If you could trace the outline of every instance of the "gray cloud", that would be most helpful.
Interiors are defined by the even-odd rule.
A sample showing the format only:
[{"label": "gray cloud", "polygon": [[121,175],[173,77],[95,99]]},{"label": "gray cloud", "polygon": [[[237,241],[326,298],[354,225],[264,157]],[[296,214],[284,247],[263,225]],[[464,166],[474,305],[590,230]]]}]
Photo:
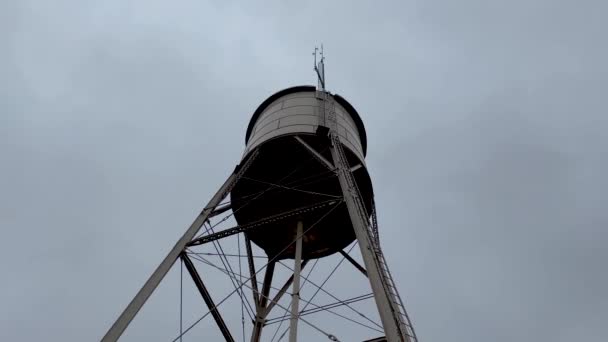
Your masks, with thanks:
[{"label": "gray cloud", "polygon": [[[383,248],[422,341],[606,340],[603,324],[608,318],[605,269],[608,215],[605,208],[608,145],[605,92],[608,76],[604,13],[608,9],[603,2],[514,1],[506,3],[469,0],[451,4],[435,1],[368,3],[361,2],[244,4],[188,1],[180,3],[107,1],[102,3],[64,0],[50,4],[24,1],[0,3],[0,225],[5,235],[1,242],[0,339],[5,340],[94,340],[100,337],[235,165],[242,154],[244,133],[250,114],[266,96],[284,87],[314,82],[310,51],[321,40],[326,46],[329,89],[348,98],[362,115],[369,137],[368,163],[376,191]],[[126,340],[167,340],[177,335],[178,268],[171,273],[124,336]],[[346,271],[329,284],[336,291],[365,292],[365,286],[358,274]],[[340,332],[342,341],[358,340],[359,329],[339,326],[329,318],[314,322]],[[218,299],[231,288],[221,274],[208,269]],[[188,323],[205,312],[188,287]],[[238,332],[241,306],[227,301],[225,312]],[[192,331],[192,338],[213,338],[211,321]],[[329,273],[337,257],[319,268],[321,275]],[[304,331],[313,340],[320,336],[305,326]]]}]

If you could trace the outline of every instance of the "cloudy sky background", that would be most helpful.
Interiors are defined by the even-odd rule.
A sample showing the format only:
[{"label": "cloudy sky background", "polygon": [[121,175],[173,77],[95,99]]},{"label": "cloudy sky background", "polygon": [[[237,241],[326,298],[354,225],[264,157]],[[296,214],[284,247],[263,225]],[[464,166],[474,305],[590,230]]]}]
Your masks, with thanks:
[{"label": "cloudy sky background", "polygon": [[[237,163],[244,146],[244,134],[251,113],[268,95],[288,86],[314,83],[311,51],[318,42],[326,46],[328,88],[346,97],[362,115],[369,139],[368,164],[375,186],[383,248],[421,341],[606,341],[608,314],[608,212],[606,208],[608,139],[607,92],[608,87],[606,1],[458,1],[340,2],[114,1],[0,1],[0,275],[0,339],[16,341],[90,341],[99,339]],[[148,319],[135,324],[126,341],[163,340],[176,335],[176,277],[170,275],[170,295],[151,298]],[[154,315],[171,307],[170,320]],[[342,335],[342,341],[357,341],[357,335]]]}]

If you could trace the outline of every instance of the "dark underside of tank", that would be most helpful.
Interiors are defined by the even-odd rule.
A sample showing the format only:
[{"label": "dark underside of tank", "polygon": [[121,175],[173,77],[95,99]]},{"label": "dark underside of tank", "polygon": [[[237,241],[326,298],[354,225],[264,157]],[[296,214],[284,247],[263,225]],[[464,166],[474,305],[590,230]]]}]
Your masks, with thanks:
[{"label": "dark underside of tank", "polygon": [[[255,222],[271,216],[334,199],[338,197],[336,204],[327,205],[315,210],[262,225],[247,233],[248,237],[271,257],[281,259],[294,257],[295,245],[294,241],[298,221],[303,222],[303,258],[307,259],[323,257],[339,251],[350,244],[355,238],[350,218],[345,204],[341,199],[341,189],[337,176],[318,160],[292,136],[284,136],[266,142],[258,147],[260,153],[244,175],[237,182],[231,193],[231,200],[235,219],[239,225]],[[373,192],[370,178],[364,166],[353,172],[367,210],[370,215]],[[328,160],[332,161],[327,137],[314,135],[299,136]],[[351,168],[359,163],[358,158],[344,147]]]}]

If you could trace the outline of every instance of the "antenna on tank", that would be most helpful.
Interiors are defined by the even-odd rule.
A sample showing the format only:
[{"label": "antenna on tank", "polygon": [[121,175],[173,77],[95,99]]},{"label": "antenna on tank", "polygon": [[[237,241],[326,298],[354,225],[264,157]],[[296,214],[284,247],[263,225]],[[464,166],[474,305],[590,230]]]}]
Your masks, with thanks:
[{"label": "antenna on tank", "polygon": [[[325,82],[324,63],[324,59],[325,59],[323,50],[323,46],[321,43],[321,48],[315,47],[313,54],[314,56],[314,69],[317,75],[318,79],[318,84],[317,88],[321,91],[325,91]],[[318,51],[320,56],[320,60],[317,64],[317,55]]]}]

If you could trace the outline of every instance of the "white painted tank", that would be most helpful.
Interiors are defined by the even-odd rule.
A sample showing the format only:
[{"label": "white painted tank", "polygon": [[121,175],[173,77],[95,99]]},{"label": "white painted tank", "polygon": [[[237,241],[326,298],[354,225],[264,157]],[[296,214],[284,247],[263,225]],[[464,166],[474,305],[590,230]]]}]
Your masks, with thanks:
[{"label": "white painted tank", "polygon": [[[271,139],[286,135],[303,134],[315,134],[319,125],[323,123],[323,94],[317,92],[315,86],[298,86],[285,89],[271,96],[259,106],[252,118],[247,131],[245,155],[261,144]],[[339,95],[332,95],[335,105],[336,120],[338,127],[338,132],[344,145],[363,162],[366,151],[366,136],[363,124],[354,107]]]},{"label": "white painted tank", "polygon": [[[253,114],[246,135],[245,159],[256,149],[259,153],[242,178],[237,181],[231,193],[232,207],[236,221],[242,225],[328,200],[334,200],[343,196],[336,174],[311,154],[301,141],[311,147],[327,160],[331,161],[324,106],[331,105],[335,112],[337,128],[349,163],[366,207],[371,208],[373,191],[370,178],[364,163],[366,151],[366,138],[364,126],[356,110],[344,98],[331,94],[333,101],[323,101],[325,94],[317,92],[315,86],[298,86],[279,91],[264,101]],[[289,258],[294,256],[292,247],[287,247],[293,239],[297,222],[302,221],[306,232],[303,239],[303,256],[308,259],[322,257],[339,251],[355,239],[353,228],[345,205],[341,204],[328,214],[326,209],[311,212],[264,225],[263,229],[249,232],[248,237],[270,256]]]}]

